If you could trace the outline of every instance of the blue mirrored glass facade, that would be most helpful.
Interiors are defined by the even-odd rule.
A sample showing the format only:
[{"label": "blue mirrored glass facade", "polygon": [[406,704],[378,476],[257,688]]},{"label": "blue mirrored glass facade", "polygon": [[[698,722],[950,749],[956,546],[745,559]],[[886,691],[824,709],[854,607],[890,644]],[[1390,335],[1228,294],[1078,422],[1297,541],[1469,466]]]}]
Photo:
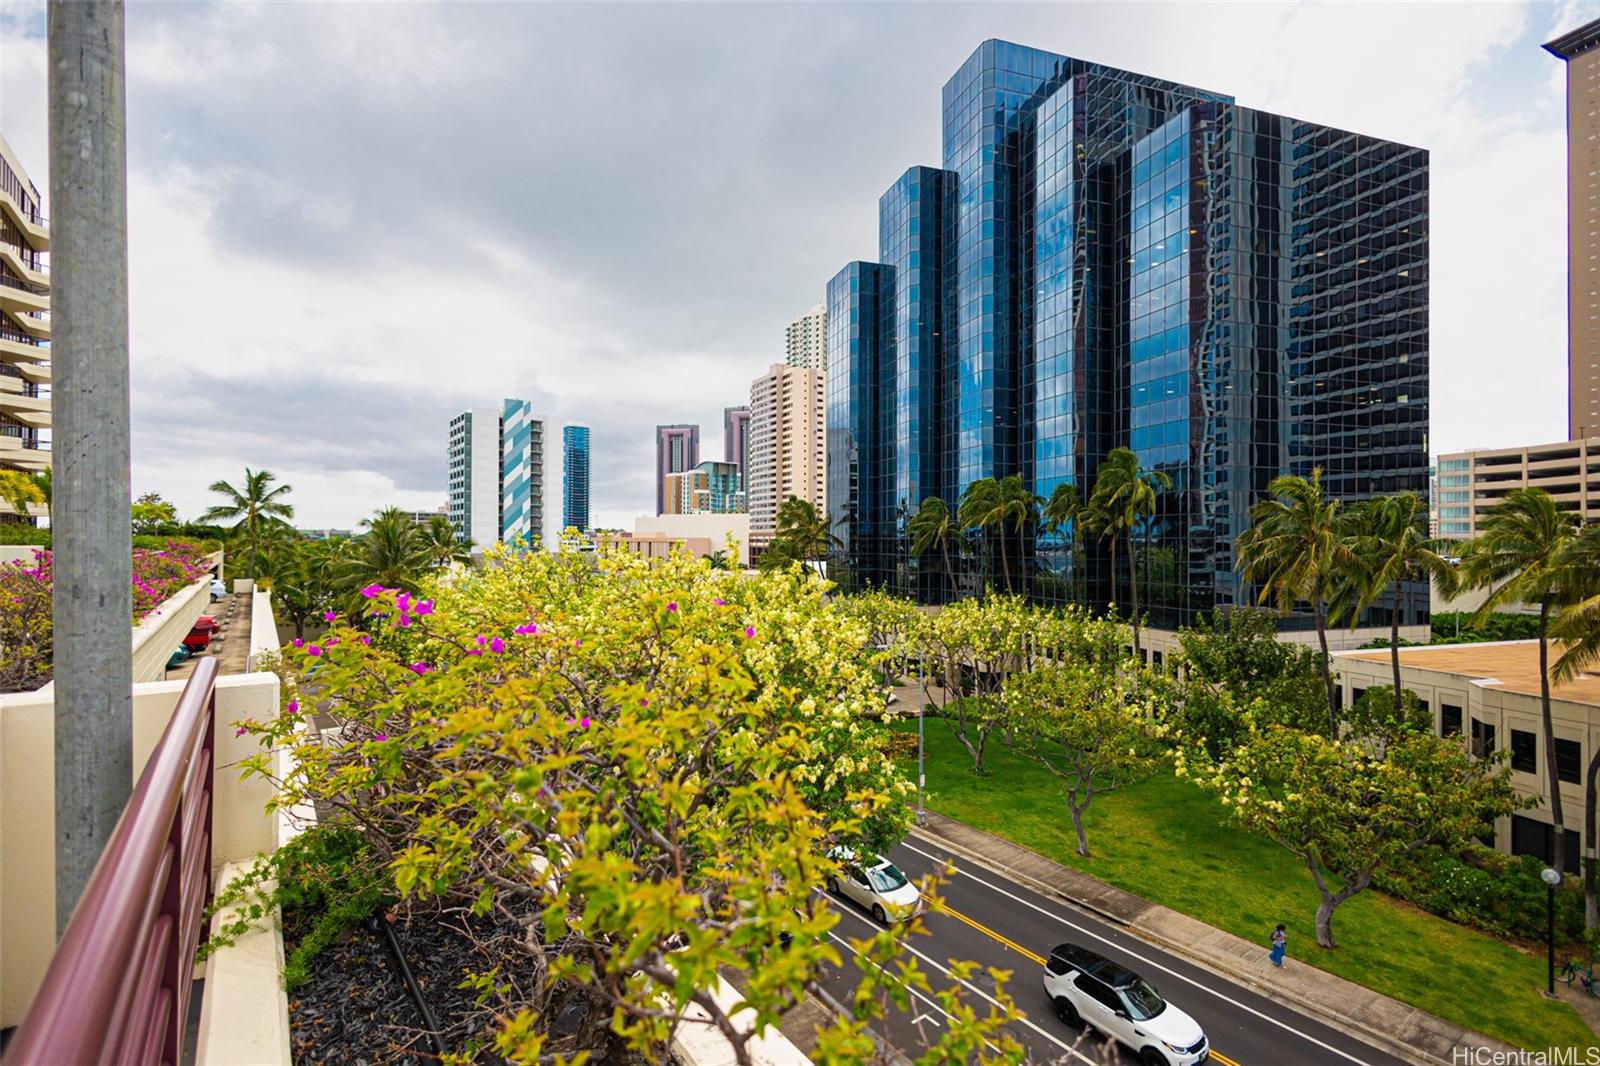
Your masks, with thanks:
[{"label": "blue mirrored glass facade", "polygon": [[586,533],[590,528],[590,427],[569,424],[563,428],[563,529],[573,528]]},{"label": "blue mirrored glass facade", "polygon": [[[1174,480],[1137,545],[1142,597],[1156,625],[1173,626],[1252,595],[1234,576],[1232,544],[1273,476],[1322,468],[1329,491],[1346,498],[1427,487],[1427,152],[1240,106],[1224,95],[998,41],[987,41],[944,86],[944,168],[913,167],[880,199],[880,264],[852,264],[829,286],[829,307],[852,317],[830,319],[830,360],[848,379],[829,383],[829,509],[878,534],[843,554],[861,582],[900,587],[917,571],[901,534],[904,514],[932,494],[952,505],[973,479],[1020,474],[1041,497],[1068,483],[1085,497],[1106,452],[1125,445]],[[1040,599],[1128,603],[1127,573],[1112,574],[1102,544],[1028,531],[1023,545],[1029,590]],[[1426,617],[1425,589],[1408,597],[1404,621]],[[873,302],[859,299],[865,269],[880,272]],[[919,581],[919,595],[972,585]],[[839,477],[836,439],[850,448]]]}]

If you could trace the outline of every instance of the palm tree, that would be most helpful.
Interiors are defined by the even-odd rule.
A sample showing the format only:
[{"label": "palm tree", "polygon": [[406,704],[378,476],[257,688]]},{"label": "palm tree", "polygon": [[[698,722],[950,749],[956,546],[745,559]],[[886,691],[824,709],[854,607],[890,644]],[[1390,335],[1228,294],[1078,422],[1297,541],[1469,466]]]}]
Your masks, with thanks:
[{"label": "palm tree", "polygon": [[[1570,603],[1551,620],[1551,634],[1565,643],[1565,650],[1554,666],[1552,677],[1558,684],[1572,679],[1600,658],[1600,526],[1589,526],[1569,546],[1562,569],[1580,580],[1569,590]],[[1585,773],[1584,838],[1585,926],[1592,931],[1600,922],[1600,895],[1597,891],[1597,801],[1600,797],[1600,746],[1597,746]]]},{"label": "palm tree", "polygon": [[1391,631],[1391,657],[1394,705],[1397,721],[1403,713],[1399,647],[1399,624],[1404,582],[1423,579],[1437,584],[1447,596],[1454,592],[1457,572],[1442,553],[1450,543],[1428,537],[1428,507],[1422,497],[1412,491],[1370,500],[1353,513],[1351,527],[1356,564],[1348,572],[1353,602],[1349,615],[1353,627],[1360,612],[1374,604],[1386,589],[1392,590]]},{"label": "palm tree", "polygon": [[417,527],[419,536],[426,547],[433,565],[437,567],[444,567],[456,563],[464,564],[470,561],[470,551],[474,544],[471,540],[458,537],[454,527],[445,515],[437,514],[430,517],[427,522]]},{"label": "palm tree", "polygon": [[1558,508],[1553,498],[1542,489],[1515,488],[1478,523],[1479,535],[1462,548],[1461,585],[1467,588],[1489,588],[1491,592],[1478,611],[1480,618],[1509,603],[1539,604],[1539,650],[1544,750],[1553,826],[1553,863],[1557,861],[1564,831],[1563,809],[1555,755],[1548,655],[1548,644],[1551,610],[1574,598],[1589,576],[1572,566],[1584,554],[1577,549],[1577,526],[1574,517]]},{"label": "palm tree", "polygon": [[[1002,517],[998,524],[1001,536],[1002,552],[1004,556],[1007,521],[1011,524],[1019,542],[1026,527],[1037,520],[1042,498],[1028,488],[1020,475],[1014,474],[1000,479],[998,483],[998,493],[1002,510]],[[1008,567],[1006,576],[1008,592],[1013,590]]]},{"label": "palm tree", "polygon": [[211,483],[209,490],[224,497],[224,503],[209,508],[201,517],[202,522],[236,520],[235,530],[245,532],[249,538],[250,554],[247,576],[253,581],[258,563],[260,542],[263,525],[270,520],[286,520],[293,517],[294,509],[284,498],[292,491],[288,484],[271,487],[277,476],[267,470],[253,471],[247,467],[241,489],[221,480]]},{"label": "palm tree", "polygon": [[1075,484],[1064,482],[1056,486],[1043,506],[1041,518],[1044,529],[1070,540],[1068,551],[1069,561],[1073,571],[1074,583],[1080,577],[1078,561],[1078,547],[1081,539],[1078,535],[1078,526],[1083,510],[1083,502]]},{"label": "palm tree", "polygon": [[829,516],[819,512],[812,502],[790,495],[778,509],[775,521],[775,539],[784,541],[790,553],[799,560],[808,561],[825,558],[830,549],[842,546],[842,542],[832,531],[832,522]]},{"label": "palm tree", "polygon": [[918,510],[908,521],[907,532],[911,539],[910,552],[913,557],[919,559],[928,551],[936,547],[941,552],[947,584],[953,594],[954,573],[951,566],[949,550],[950,543],[960,536],[960,527],[944,500],[937,496],[930,496],[923,500]]},{"label": "palm tree", "polygon": [[422,577],[435,567],[433,555],[428,543],[408,514],[396,507],[388,507],[362,521],[366,531],[354,540],[354,552],[341,563],[346,583],[352,587],[374,583],[415,593]]},{"label": "palm tree", "polygon": [[1108,453],[1097,474],[1089,505],[1096,518],[1094,524],[1101,536],[1112,538],[1112,572],[1115,572],[1115,538],[1120,534],[1126,538],[1133,626],[1133,641],[1135,654],[1142,657],[1136,558],[1133,537],[1139,525],[1153,517],[1157,506],[1157,489],[1171,489],[1173,482],[1165,472],[1144,469],[1136,453],[1125,447],[1118,447]]},{"label": "palm tree", "polygon": [[[1003,525],[1006,515],[1006,506],[1001,496],[998,482],[991,477],[977,479],[969,483],[962,495],[958,507],[958,521],[964,531],[978,533],[983,539],[986,567],[991,579],[993,557],[991,537],[987,534],[990,526]],[[1001,540],[1002,568],[1009,570],[1003,536]]]},{"label": "palm tree", "polygon": [[1275,597],[1284,610],[1301,601],[1310,604],[1320,647],[1331,738],[1337,738],[1340,701],[1333,680],[1327,637],[1328,597],[1336,581],[1354,562],[1339,501],[1324,496],[1320,468],[1316,468],[1309,479],[1295,475],[1278,476],[1268,486],[1269,497],[1251,507],[1252,526],[1235,540],[1236,566],[1247,581],[1261,582],[1261,603]]}]

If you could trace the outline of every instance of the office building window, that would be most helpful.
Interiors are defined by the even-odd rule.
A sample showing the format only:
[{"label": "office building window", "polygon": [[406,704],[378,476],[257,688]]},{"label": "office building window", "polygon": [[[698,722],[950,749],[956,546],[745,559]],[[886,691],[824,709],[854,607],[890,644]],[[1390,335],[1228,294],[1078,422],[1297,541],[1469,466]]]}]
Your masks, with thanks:
[{"label": "office building window", "polygon": [[1471,749],[1473,754],[1481,758],[1486,758],[1494,753],[1496,729],[1494,725],[1482,722],[1474,717],[1471,721]]},{"label": "office building window", "polygon": [[1554,743],[1555,749],[1555,759],[1558,781],[1570,783],[1581,783],[1582,763],[1582,751],[1580,742],[1557,738]]},{"label": "office building window", "polygon": [[1510,731],[1511,769],[1529,774],[1538,772],[1536,755],[1537,739],[1534,733],[1522,730],[1513,729]]},{"label": "office building window", "polygon": [[1441,704],[1441,714],[1440,733],[1441,737],[1457,736],[1461,735],[1463,724],[1463,712],[1461,707],[1447,704]]}]

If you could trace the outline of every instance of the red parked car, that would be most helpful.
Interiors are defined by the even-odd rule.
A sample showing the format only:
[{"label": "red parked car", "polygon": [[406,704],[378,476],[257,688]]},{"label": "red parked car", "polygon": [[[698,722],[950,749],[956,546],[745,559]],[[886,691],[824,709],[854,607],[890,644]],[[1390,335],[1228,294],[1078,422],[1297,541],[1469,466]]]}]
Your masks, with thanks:
[{"label": "red parked car", "polygon": [[184,638],[182,643],[193,651],[207,648],[214,632],[219,628],[214,617],[201,615],[196,621],[188,635]]}]

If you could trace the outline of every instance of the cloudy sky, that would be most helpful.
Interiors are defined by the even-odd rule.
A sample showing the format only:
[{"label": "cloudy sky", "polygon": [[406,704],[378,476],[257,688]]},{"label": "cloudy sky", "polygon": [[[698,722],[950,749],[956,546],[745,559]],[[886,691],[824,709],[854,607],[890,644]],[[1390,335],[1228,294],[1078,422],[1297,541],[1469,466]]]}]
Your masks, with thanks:
[{"label": "cloudy sky", "polygon": [[[382,504],[431,509],[444,501],[446,425],[453,412],[513,395],[531,399],[554,439],[569,421],[593,427],[595,521],[622,526],[652,507],[653,425],[699,421],[703,456],[721,458],[721,408],[746,400],[750,380],[781,355],[784,324],[821,299],[826,281],[846,260],[875,257],[877,196],[911,163],[938,164],[940,86],[982,39],[994,36],[1234,94],[1240,103],[1423,146],[1432,151],[1432,450],[1557,440],[1565,425],[1563,65],[1538,47],[1557,32],[1600,14],[1597,4],[946,5],[169,4],[132,3],[127,14],[134,492],[158,491],[191,515],[207,505],[206,483],[265,466],[292,484],[302,526],[349,526]],[[0,6],[0,127],[42,189],[47,184],[43,7],[10,1]],[[559,482],[549,485],[550,524],[559,520]]]}]

